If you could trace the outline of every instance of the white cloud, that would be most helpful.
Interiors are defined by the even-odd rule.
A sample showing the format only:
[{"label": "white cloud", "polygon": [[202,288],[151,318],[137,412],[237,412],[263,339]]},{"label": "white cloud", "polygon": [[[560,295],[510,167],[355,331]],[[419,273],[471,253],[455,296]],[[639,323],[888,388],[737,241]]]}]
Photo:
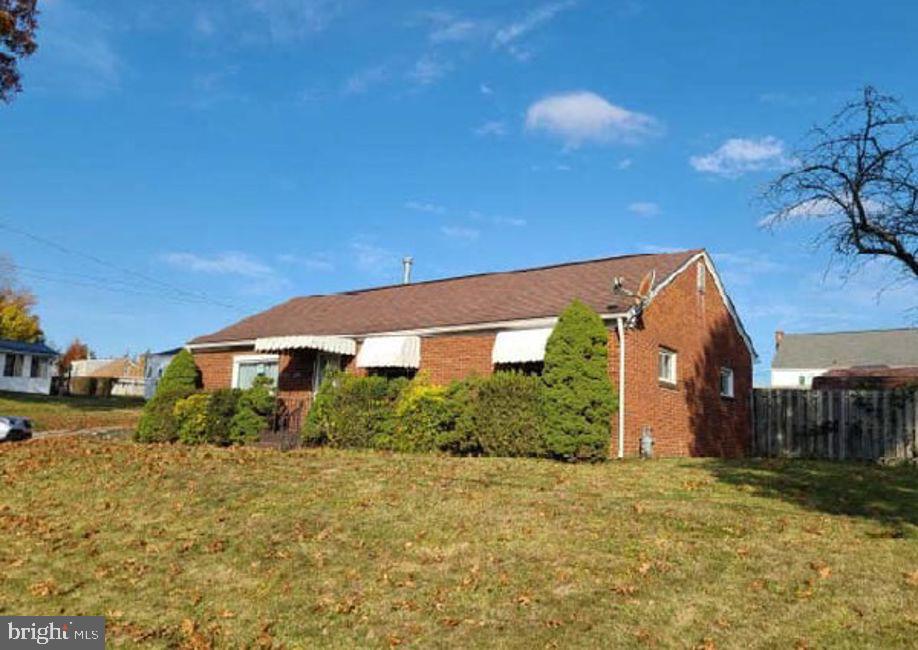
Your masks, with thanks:
[{"label": "white cloud", "polygon": [[369,239],[360,237],[351,242],[349,247],[355,267],[360,271],[377,278],[390,278],[394,279],[400,276],[401,270],[401,259],[399,255],[383,247],[377,245]]},{"label": "white cloud", "polygon": [[429,202],[417,201],[412,200],[405,203],[405,207],[412,210],[422,212],[433,214],[441,215],[446,213],[446,208],[443,206]]},{"label": "white cloud", "polygon": [[487,26],[473,20],[465,19],[450,19],[437,26],[429,35],[429,40],[433,43],[438,44],[454,42],[463,42],[479,38],[486,31]]},{"label": "white cloud", "polygon": [[351,75],[344,83],[342,90],[345,94],[360,94],[364,93],[372,87],[386,81],[389,75],[388,67],[384,64],[380,64],[360,70]]},{"label": "white cloud", "polygon": [[274,269],[245,253],[231,251],[216,254],[212,256],[204,256],[193,253],[183,252],[176,252],[168,253],[162,256],[163,260],[173,266],[189,271],[214,275],[238,275],[251,278],[266,277],[274,274]]},{"label": "white cloud", "polygon": [[659,214],[660,210],[659,205],[653,202],[640,201],[638,202],[634,202],[628,205],[628,210],[634,214],[643,217],[651,217]]},{"label": "white cloud", "polygon": [[498,137],[503,136],[507,133],[506,124],[502,121],[492,120],[494,121],[488,121],[472,130],[477,136],[496,136]]},{"label": "white cloud", "polygon": [[697,171],[729,178],[734,178],[749,172],[783,169],[793,163],[792,159],[787,155],[784,143],[771,135],[758,139],[742,138],[730,138],[711,154],[691,156],[690,165]]},{"label": "white cloud", "polygon": [[493,47],[504,49],[519,60],[527,60],[532,55],[529,51],[521,47],[518,42],[529,33],[551,21],[555,16],[575,5],[574,0],[565,0],[567,1],[544,4],[532,10],[520,19],[497,30],[492,41]]},{"label": "white cloud", "polygon": [[305,256],[292,254],[278,254],[276,258],[278,262],[288,265],[300,267],[314,271],[332,271],[335,267],[332,256],[327,253],[317,253],[309,256]]},{"label": "white cloud", "polygon": [[116,88],[119,84],[125,68],[124,62],[114,46],[112,25],[101,15],[85,10],[66,2],[52,2],[42,6],[40,58],[48,64],[37,68],[38,84],[47,83],[56,86],[67,86],[86,96],[94,97]]},{"label": "white cloud", "polygon": [[449,63],[440,60],[429,54],[425,54],[421,58],[417,60],[414,66],[408,71],[408,78],[416,83],[423,85],[428,85],[438,80],[450,71],[452,67]]},{"label": "white cloud", "polygon": [[195,32],[208,37],[214,35],[216,31],[216,25],[211,15],[207,12],[203,10],[199,10],[195,15],[193,25]]},{"label": "white cloud", "polygon": [[480,93],[485,95],[489,95],[493,94],[493,90],[488,84],[482,83],[481,83],[479,87]]},{"label": "white cloud", "polygon": [[331,20],[342,10],[343,2],[339,0],[248,0],[249,6],[265,20],[270,37],[277,42],[288,42],[302,39],[309,34],[323,31]]},{"label": "white cloud", "polygon": [[630,168],[633,164],[632,159],[628,158],[624,158],[615,165],[618,170],[626,170]]},{"label": "white cloud", "polygon": [[522,227],[527,225],[527,221],[525,219],[517,217],[508,217],[496,216],[493,220],[496,225],[510,226],[515,227]]},{"label": "white cloud", "polygon": [[440,231],[446,236],[453,239],[468,241],[475,241],[480,235],[480,231],[477,229],[460,226],[443,226]]},{"label": "white cloud", "polygon": [[653,117],[614,105],[595,93],[586,90],[548,96],[534,103],[528,108],[525,122],[528,130],[543,131],[563,139],[567,147],[574,148],[586,142],[604,143],[615,142],[633,143],[660,132],[659,124]]}]

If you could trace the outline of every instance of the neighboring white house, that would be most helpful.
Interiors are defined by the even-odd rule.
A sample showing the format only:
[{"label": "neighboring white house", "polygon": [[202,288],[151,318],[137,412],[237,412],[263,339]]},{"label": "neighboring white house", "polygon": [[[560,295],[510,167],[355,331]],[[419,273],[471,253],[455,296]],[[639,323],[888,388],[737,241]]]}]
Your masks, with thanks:
[{"label": "neighboring white house", "polygon": [[0,390],[16,392],[42,394],[50,394],[51,380],[55,363],[58,353],[43,343],[29,343],[0,339]]},{"label": "neighboring white house", "polygon": [[144,397],[148,400],[152,398],[164,373],[165,369],[182,348],[176,348],[149,355],[146,360],[145,371]]},{"label": "neighboring white house", "polygon": [[799,334],[786,334],[781,331],[775,333],[776,352],[772,362],[771,387],[808,389],[812,387],[814,378],[824,375],[832,370],[866,368],[902,368],[918,366],[918,328]]}]

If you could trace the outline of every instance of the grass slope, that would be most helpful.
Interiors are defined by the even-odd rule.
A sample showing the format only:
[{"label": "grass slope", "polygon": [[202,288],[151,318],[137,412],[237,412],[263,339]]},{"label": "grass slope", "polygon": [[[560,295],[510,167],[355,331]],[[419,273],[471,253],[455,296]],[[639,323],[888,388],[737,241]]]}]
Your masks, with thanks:
[{"label": "grass slope", "polygon": [[918,471],[838,464],[695,460],[629,461],[586,466],[531,460],[471,459],[312,450],[283,454],[267,450],[140,446],[127,442],[76,437],[0,446],[0,614],[106,614],[110,641],[122,646],[187,647],[382,647],[401,644],[428,647],[864,647],[906,647],[918,635]]},{"label": "grass slope", "polygon": [[114,396],[109,398],[33,395],[0,391],[0,415],[12,415],[30,418],[36,431],[59,430],[63,429],[74,430],[96,427],[132,427],[137,424],[144,401],[140,398]]}]

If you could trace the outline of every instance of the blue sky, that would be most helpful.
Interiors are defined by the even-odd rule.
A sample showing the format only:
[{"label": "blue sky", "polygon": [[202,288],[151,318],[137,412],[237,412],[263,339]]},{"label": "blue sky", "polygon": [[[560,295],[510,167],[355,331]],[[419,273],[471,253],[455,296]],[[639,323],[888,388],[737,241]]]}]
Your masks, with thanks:
[{"label": "blue sky", "polygon": [[533,2],[373,2],[357,0],[243,0],[119,3],[85,0],[43,0],[39,52],[23,66],[25,91],[11,106],[0,106],[0,140],[5,164],[0,179],[0,222],[19,230],[0,230],[0,248],[20,266],[20,279],[36,293],[46,333],[59,346],[80,335],[101,355],[170,347],[296,294],[322,293],[396,281],[403,254],[416,257],[415,278],[423,279],[635,252],[704,247],[711,252],[761,354],[756,376],[767,374],[775,328],[797,331],[912,325],[918,288],[892,283],[892,270],[872,264],[843,282],[823,252],[812,249],[812,223],[764,232],[757,192],[787,161],[807,130],[868,82],[918,108],[917,45],[910,27],[918,22],[918,6],[908,2],[838,2],[828,11],[800,2],[612,2],[592,0]]}]

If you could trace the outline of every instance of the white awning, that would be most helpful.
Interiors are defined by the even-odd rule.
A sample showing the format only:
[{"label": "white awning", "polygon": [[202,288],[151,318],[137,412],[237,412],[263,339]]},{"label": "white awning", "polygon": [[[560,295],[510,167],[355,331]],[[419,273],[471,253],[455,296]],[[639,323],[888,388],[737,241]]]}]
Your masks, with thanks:
[{"label": "white awning", "polygon": [[313,336],[304,335],[300,336],[284,336],[260,338],[255,340],[255,351],[266,352],[296,349],[312,349],[327,352],[346,355],[354,355],[356,351],[356,343],[353,339],[333,336]]},{"label": "white awning", "polygon": [[496,337],[492,353],[492,363],[497,364],[516,363],[539,362],[544,360],[546,344],[553,328],[540,328],[536,329],[512,330],[499,332]]},{"label": "white awning", "polygon": [[364,340],[356,359],[356,367],[365,368],[395,367],[406,368],[418,368],[420,364],[420,336],[384,336],[382,337],[370,337]]}]

